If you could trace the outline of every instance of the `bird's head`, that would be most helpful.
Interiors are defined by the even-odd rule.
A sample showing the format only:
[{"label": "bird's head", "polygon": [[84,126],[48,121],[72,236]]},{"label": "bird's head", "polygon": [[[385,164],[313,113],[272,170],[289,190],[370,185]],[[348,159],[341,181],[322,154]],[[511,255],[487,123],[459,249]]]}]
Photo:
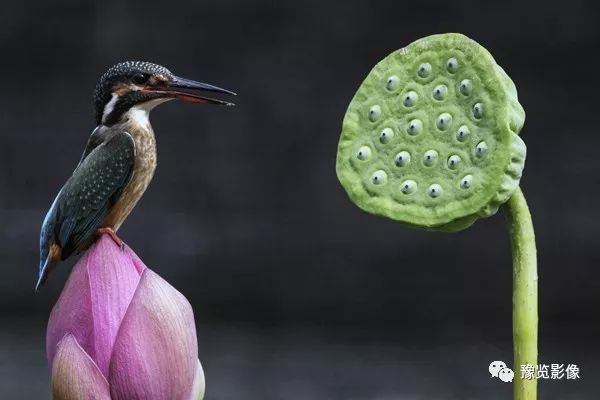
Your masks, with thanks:
[{"label": "bird's head", "polygon": [[224,105],[234,105],[232,103],[213,98],[207,97],[211,92],[234,95],[235,93],[212,85],[178,77],[162,66],[148,62],[134,61],[128,61],[114,65],[103,74],[95,88],[94,95],[94,102],[97,124],[111,125],[120,121],[127,112],[134,108],[138,108],[147,112],[157,105],[172,99],[178,99],[190,102]]}]

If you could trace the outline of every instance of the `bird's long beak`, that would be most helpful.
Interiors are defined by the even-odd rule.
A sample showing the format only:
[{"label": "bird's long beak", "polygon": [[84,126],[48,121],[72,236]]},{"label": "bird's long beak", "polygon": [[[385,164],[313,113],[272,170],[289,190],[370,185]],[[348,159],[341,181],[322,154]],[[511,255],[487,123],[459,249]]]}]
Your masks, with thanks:
[{"label": "bird's long beak", "polygon": [[233,103],[211,97],[203,93],[217,93],[231,95],[236,95],[236,93],[216,86],[179,77],[173,77],[166,85],[159,88],[150,88],[149,90],[156,93],[163,93],[167,97],[172,97],[189,102],[214,104],[221,105],[232,106],[235,104]]}]

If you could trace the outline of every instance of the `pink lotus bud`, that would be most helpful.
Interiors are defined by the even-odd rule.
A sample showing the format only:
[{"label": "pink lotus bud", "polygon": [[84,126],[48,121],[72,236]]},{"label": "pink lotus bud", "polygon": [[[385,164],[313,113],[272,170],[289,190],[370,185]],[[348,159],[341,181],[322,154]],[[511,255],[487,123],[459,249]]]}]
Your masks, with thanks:
[{"label": "pink lotus bud", "polygon": [[155,273],[146,267],[131,249],[121,250],[108,235],[103,235],[88,251],[75,266],[50,316],[47,333],[47,354],[52,373],[52,397],[56,400],[198,400],[203,398],[205,385],[203,371],[198,358],[196,331],[192,308],[185,297]]}]

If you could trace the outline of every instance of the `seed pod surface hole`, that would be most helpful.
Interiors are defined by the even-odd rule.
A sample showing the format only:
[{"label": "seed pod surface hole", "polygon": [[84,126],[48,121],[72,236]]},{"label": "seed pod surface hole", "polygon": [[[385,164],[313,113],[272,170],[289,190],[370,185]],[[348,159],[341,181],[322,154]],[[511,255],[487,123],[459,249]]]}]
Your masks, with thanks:
[{"label": "seed pod surface hole", "polygon": [[381,114],[381,107],[378,105],[373,105],[369,110],[368,116],[370,121],[373,122],[377,121],[380,118]]},{"label": "seed pod surface hole", "polygon": [[356,158],[362,161],[367,160],[371,157],[371,151],[370,147],[366,146],[361,146],[356,154]]}]

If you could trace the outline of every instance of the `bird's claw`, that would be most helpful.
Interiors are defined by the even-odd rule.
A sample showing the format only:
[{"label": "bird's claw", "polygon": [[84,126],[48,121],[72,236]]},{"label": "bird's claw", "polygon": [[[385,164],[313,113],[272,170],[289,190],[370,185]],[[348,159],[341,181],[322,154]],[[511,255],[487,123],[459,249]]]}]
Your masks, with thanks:
[{"label": "bird's claw", "polygon": [[103,234],[108,234],[112,239],[120,248],[123,252],[125,249],[125,244],[123,240],[118,237],[116,233],[112,228],[108,227],[103,227],[105,228],[98,228],[96,232],[99,237]]}]

